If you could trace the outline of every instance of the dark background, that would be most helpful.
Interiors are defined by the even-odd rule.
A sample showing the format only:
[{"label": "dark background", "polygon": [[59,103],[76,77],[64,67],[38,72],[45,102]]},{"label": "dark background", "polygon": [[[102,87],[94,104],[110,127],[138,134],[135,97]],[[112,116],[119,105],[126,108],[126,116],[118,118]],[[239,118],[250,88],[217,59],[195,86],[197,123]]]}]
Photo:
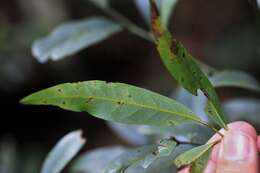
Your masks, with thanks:
[{"label": "dark background", "polygon": [[[67,82],[90,80],[96,79],[101,80],[122,82],[132,84],[150,89],[166,95],[170,94],[175,87],[175,82],[164,68],[152,44],[125,31],[83,51],[73,56],[60,61],[40,64],[32,57],[30,47],[33,40],[47,34],[53,27],[62,22],[94,15],[104,15],[101,11],[86,1],[82,0],[2,0],[0,4],[0,103],[1,125],[0,138],[12,137],[16,141],[18,147],[22,150],[32,147],[39,148],[45,154],[61,136],[75,129],[83,129],[88,139],[87,149],[100,146],[123,142],[111,132],[103,121],[93,118],[85,113],[77,113],[65,111],[54,107],[32,106],[25,106],[18,104],[21,98],[31,93],[60,83]],[[260,76],[259,66],[260,62],[259,58],[260,48],[257,25],[253,5],[247,0],[179,0],[171,20],[171,30],[176,38],[180,40],[194,56],[211,65],[223,69],[227,68],[244,70],[258,77]],[[116,0],[112,1],[114,7],[140,26],[146,27],[142,19],[131,0]],[[230,89],[218,90],[223,100],[237,94],[238,90]],[[239,93],[243,95],[254,94],[244,91]]]}]

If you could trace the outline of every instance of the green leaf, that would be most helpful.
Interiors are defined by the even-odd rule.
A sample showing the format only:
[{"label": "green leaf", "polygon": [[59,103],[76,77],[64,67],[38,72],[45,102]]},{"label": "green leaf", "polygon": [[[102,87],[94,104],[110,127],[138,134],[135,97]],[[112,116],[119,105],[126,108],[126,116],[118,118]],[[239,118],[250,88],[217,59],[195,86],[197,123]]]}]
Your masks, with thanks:
[{"label": "green leaf", "polygon": [[79,112],[87,112],[94,116],[105,120],[129,124],[142,124],[160,126],[167,126],[179,124],[186,122],[201,122],[200,119],[187,108],[181,104],[173,100],[150,91],[129,85],[120,83],[107,83],[103,81],[85,81],[87,82],[75,83],[68,83],[55,86],[41,91],[24,98],[20,103],[36,105],[53,105],[58,106],[64,109]]},{"label": "green leaf", "polygon": [[156,150],[156,145],[152,145],[150,146],[146,146],[136,149],[134,149],[124,153],[116,158],[107,165],[105,169],[104,173],[119,173],[124,172],[127,168],[133,164],[141,161],[149,154]]},{"label": "green leaf", "polygon": [[69,162],[75,156],[85,143],[85,141],[81,136],[81,131],[75,131],[68,134],[59,141],[49,154],[44,162],[43,166],[41,170],[41,173],[60,173]]},{"label": "green leaf", "polygon": [[164,139],[163,141],[162,139],[158,145],[152,145],[141,147],[136,149],[130,150],[129,151],[124,153],[115,159],[110,163],[106,167],[104,172],[107,173],[116,173],[127,172],[127,169],[132,165],[137,165],[142,167],[140,168],[146,169],[159,159],[170,156],[173,152],[176,147],[177,143],[174,140],[170,139]]},{"label": "green leaf", "polygon": [[74,54],[83,49],[102,41],[112,35],[118,32],[122,29],[119,25],[103,17],[93,17],[78,21],[73,21],[63,24],[58,27],[49,35],[34,42],[32,48],[32,52],[35,57],[38,61],[43,63],[50,59],[53,60],[59,60],[70,55]]},{"label": "green leaf", "polygon": [[258,81],[252,76],[246,73],[241,71],[230,70],[226,70],[224,71],[218,72],[211,77],[210,79],[212,83],[215,87],[235,87],[242,88],[258,92],[260,92],[260,85]]},{"label": "green leaf", "polygon": [[180,168],[184,166],[188,165],[196,161],[197,160],[210,150],[215,144],[216,143],[210,143],[212,144],[207,144],[197,147],[196,147],[181,154],[176,158],[174,162],[177,167]]},{"label": "green leaf", "polygon": [[109,5],[109,0],[88,0],[91,2],[101,8],[107,8]]},{"label": "green leaf", "polygon": [[193,163],[192,162],[190,173],[203,173],[207,165],[211,155],[212,149],[212,148],[207,151],[199,158]]},{"label": "green leaf", "polygon": [[172,39],[171,33],[162,25],[156,5],[153,0],[151,0],[152,4],[151,11],[153,31],[155,38],[158,51],[162,60],[170,73],[178,82],[182,86],[194,95],[197,95],[197,90],[200,89],[207,97],[213,106],[217,113],[216,115],[210,117],[221,127],[226,128],[226,124],[224,121],[224,115],[221,109],[220,103],[218,97],[214,88],[206,76],[195,62],[192,57],[187,51],[181,43],[176,41]]}]

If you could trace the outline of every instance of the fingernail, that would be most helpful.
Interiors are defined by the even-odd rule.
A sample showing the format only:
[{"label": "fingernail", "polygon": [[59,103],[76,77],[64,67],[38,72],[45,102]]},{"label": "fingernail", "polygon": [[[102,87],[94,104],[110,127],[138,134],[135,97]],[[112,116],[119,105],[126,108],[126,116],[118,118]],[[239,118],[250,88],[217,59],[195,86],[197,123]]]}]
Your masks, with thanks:
[{"label": "fingernail", "polygon": [[240,131],[229,131],[224,138],[224,140],[221,147],[220,156],[221,157],[226,160],[235,161],[242,161],[247,160],[247,159],[249,155],[249,146],[250,148],[249,140],[250,140],[249,138],[244,132]]}]

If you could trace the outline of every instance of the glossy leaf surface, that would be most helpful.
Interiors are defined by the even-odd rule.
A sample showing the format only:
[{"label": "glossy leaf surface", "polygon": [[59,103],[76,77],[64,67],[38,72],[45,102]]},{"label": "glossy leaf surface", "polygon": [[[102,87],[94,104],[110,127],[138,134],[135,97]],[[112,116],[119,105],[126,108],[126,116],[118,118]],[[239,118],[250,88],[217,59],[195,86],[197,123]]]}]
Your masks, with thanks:
[{"label": "glossy leaf surface", "polygon": [[173,100],[150,91],[129,85],[120,83],[107,83],[103,81],[85,81],[87,82],[75,83],[68,83],[55,86],[35,93],[23,99],[20,103],[36,105],[51,105],[58,106],[64,109],[79,112],[87,112],[94,116],[105,120],[129,124],[142,124],[160,126],[167,126],[185,123],[186,122],[201,122],[200,119],[187,108],[181,104]]}]

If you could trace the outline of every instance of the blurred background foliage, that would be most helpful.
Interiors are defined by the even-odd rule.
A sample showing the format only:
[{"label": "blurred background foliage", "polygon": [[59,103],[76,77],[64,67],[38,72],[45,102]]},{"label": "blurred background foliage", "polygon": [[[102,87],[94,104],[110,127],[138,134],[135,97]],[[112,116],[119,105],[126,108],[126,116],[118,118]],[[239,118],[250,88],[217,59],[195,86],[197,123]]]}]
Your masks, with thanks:
[{"label": "blurred background foliage", "polygon": [[[68,132],[77,129],[83,129],[88,139],[87,144],[83,151],[99,147],[123,144],[127,146],[149,143],[149,139],[139,136],[133,131],[133,139],[123,140],[122,136],[126,136],[119,126],[111,124],[107,125],[103,121],[87,116],[83,113],[75,113],[61,110],[57,108],[43,107],[31,107],[23,106],[18,103],[19,99],[28,94],[59,83],[97,79],[101,80],[123,82],[147,88],[178,99],[191,107],[198,112],[202,112],[200,105],[204,103],[206,99],[200,98],[191,104],[191,97],[180,91],[176,93],[176,84],[164,68],[155,50],[154,45],[133,35],[126,31],[116,35],[71,57],[55,62],[51,61],[45,64],[38,63],[31,55],[31,47],[32,41],[49,33],[56,25],[68,20],[79,19],[95,15],[105,15],[102,11],[86,0],[10,0],[1,2],[0,9],[0,80],[1,111],[0,152],[0,172],[11,173],[18,172],[37,172],[44,156],[56,142],[62,136]],[[176,38],[182,42],[195,57],[219,69],[232,69],[243,70],[253,75],[259,79],[260,75],[259,67],[260,63],[260,32],[257,6],[253,0],[220,0],[216,1],[198,0],[178,0],[170,22],[170,28]],[[224,105],[224,110],[230,115],[229,120],[246,120],[252,122],[260,130],[259,105],[258,94],[252,91],[230,88],[220,88],[218,92]],[[141,27],[148,28],[137,10],[133,0],[111,0],[112,6]],[[123,134],[115,135],[109,127],[112,127]],[[145,126],[141,130],[145,131]]]}]

